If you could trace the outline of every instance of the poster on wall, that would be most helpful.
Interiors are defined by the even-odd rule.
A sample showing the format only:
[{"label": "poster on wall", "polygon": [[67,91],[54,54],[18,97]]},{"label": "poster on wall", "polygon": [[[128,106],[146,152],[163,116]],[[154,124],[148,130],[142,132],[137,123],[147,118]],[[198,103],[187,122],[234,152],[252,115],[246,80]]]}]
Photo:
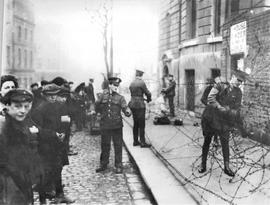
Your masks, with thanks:
[{"label": "poster on wall", "polygon": [[243,53],[245,54],[247,49],[246,40],[246,21],[243,21],[243,22],[236,24],[232,26],[231,25],[230,32],[230,54],[232,55],[236,54]]}]

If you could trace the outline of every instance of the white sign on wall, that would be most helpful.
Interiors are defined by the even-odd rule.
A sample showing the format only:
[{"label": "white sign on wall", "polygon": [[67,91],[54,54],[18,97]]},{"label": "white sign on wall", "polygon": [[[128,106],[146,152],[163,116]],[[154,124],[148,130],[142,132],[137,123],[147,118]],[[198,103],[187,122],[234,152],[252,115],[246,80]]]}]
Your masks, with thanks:
[{"label": "white sign on wall", "polygon": [[231,55],[239,53],[246,53],[247,48],[246,41],[246,30],[247,26],[246,25],[246,21],[239,23],[232,26],[231,25],[230,32],[230,53]]}]

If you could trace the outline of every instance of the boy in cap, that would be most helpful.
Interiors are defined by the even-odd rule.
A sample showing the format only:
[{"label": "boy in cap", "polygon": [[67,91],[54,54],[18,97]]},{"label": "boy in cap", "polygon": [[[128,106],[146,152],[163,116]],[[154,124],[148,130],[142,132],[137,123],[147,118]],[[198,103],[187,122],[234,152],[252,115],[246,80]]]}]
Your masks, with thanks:
[{"label": "boy in cap", "polygon": [[[37,127],[28,115],[31,109],[33,99],[33,95],[29,91],[22,89],[16,89],[8,92],[4,97],[3,102],[7,107],[5,118],[7,118],[1,128],[0,153],[0,177],[2,180],[3,174],[6,179],[2,185],[7,186],[2,190],[8,190],[4,195],[0,194],[3,198],[0,199],[0,204],[33,204],[33,194],[32,185],[39,185],[40,201],[43,202],[42,197],[42,186],[40,186],[43,182],[44,172],[39,153],[39,144],[42,139],[46,138],[47,131]],[[57,140],[57,134],[50,132],[51,137]]]},{"label": "boy in cap", "polygon": [[97,113],[100,113],[101,117],[100,123],[101,135],[101,146],[100,167],[95,172],[100,172],[106,170],[109,162],[109,155],[110,153],[111,139],[113,142],[115,153],[115,166],[117,174],[122,173],[122,147],[123,135],[122,130],[123,124],[122,120],[121,111],[128,117],[131,115],[125,99],[123,96],[118,93],[118,87],[121,81],[121,79],[117,77],[108,77],[109,83],[109,89],[105,89],[97,100],[95,104],[95,109]]},{"label": "boy in cap", "polygon": [[235,127],[239,128],[243,135],[244,128],[240,122],[240,112],[242,96],[242,92],[239,87],[245,80],[246,74],[243,72],[238,70],[233,72],[228,86],[221,76],[215,80],[216,83],[209,93],[207,101],[207,106],[202,115],[202,127],[204,138],[204,142],[202,150],[202,160],[201,167],[199,170],[200,174],[206,171],[207,155],[208,155],[209,147],[213,135],[219,135],[222,148],[224,163],[224,173],[234,178],[235,174],[230,168],[229,165],[229,137],[231,129]]},{"label": "boy in cap", "polygon": [[[145,142],[145,112],[146,110],[144,100],[144,95],[146,95],[147,100],[146,98],[147,103],[151,101],[151,94],[148,89],[145,83],[142,79],[143,74],[144,72],[140,70],[136,70],[136,77],[134,81],[130,84],[129,88],[131,95],[131,99],[129,103],[129,106],[132,112],[134,124],[133,125],[133,146],[138,146],[139,144],[142,148],[146,148],[152,146]],[[140,136],[140,141],[139,143],[138,136],[139,134]]]},{"label": "boy in cap", "polygon": [[[63,148],[65,148],[65,143],[53,143],[49,144],[47,143],[41,144],[41,150],[43,154],[43,160],[48,174],[46,180],[48,188],[49,185],[50,190],[46,190],[52,195],[52,187],[56,188],[55,189],[55,202],[60,203],[73,203],[74,201],[65,196],[63,191],[62,180],[62,172],[63,166],[67,161],[64,162],[63,157]],[[32,111],[32,117],[35,122],[41,127],[55,132],[60,133],[65,137],[65,131],[62,126],[61,119],[61,115],[59,107],[57,103],[58,95],[63,88],[54,84],[49,84],[44,86],[42,93],[46,100],[41,103],[41,104]]]}]

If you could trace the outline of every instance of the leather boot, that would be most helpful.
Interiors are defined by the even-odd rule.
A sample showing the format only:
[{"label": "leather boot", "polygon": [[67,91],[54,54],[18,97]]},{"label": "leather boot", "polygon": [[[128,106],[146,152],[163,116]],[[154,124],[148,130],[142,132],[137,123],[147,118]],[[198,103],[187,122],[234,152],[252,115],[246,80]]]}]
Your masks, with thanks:
[{"label": "leather boot", "polygon": [[106,170],[107,168],[107,166],[100,166],[100,167],[96,169],[96,173],[98,173]]},{"label": "leather boot", "polygon": [[229,162],[225,162],[224,171],[224,173],[231,177],[234,177],[235,175],[235,174],[229,167]]},{"label": "leather boot", "polygon": [[201,165],[198,171],[199,173],[203,173],[206,172],[206,163],[201,163]]}]

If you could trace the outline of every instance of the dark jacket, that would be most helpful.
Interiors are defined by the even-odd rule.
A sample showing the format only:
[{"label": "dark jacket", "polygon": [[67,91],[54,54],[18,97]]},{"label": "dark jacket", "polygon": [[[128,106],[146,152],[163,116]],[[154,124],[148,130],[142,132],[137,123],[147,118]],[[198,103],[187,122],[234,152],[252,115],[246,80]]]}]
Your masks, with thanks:
[{"label": "dark jacket", "polygon": [[221,131],[226,131],[232,127],[234,127],[239,117],[240,109],[241,108],[242,92],[239,87],[229,87],[224,90],[220,90],[218,89],[214,86],[211,90],[208,96],[208,104],[202,115],[202,126],[204,130],[204,125],[207,124],[207,128],[206,126],[205,129],[209,129],[209,125],[212,129],[216,130]]},{"label": "dark jacket", "polygon": [[166,97],[171,97],[175,96],[175,91],[176,83],[173,79],[171,82],[170,80],[168,87],[164,89],[164,93],[166,94]]},{"label": "dark jacket", "polygon": [[[58,106],[57,106],[53,103],[51,103],[47,101],[43,101],[38,107],[33,110],[31,116],[34,122],[38,124],[41,127],[45,129],[49,130],[53,133],[58,132],[60,133],[62,131],[61,124],[61,120],[59,114]],[[52,164],[61,166],[62,164],[61,156],[61,152],[63,145],[64,144],[56,140],[51,140],[53,141],[42,141],[40,145],[40,151],[42,159],[45,164]]]},{"label": "dark jacket", "polygon": [[85,92],[89,100],[93,102],[94,104],[95,100],[94,89],[92,84],[87,84],[89,85],[85,87]]},{"label": "dark jacket", "polygon": [[148,89],[145,83],[142,79],[136,78],[130,85],[129,87],[131,95],[131,99],[129,103],[129,107],[132,109],[145,108],[144,97],[145,94],[147,99],[147,102],[149,102],[151,101],[151,94]]},{"label": "dark jacket", "polygon": [[[7,179],[11,178],[22,193],[27,203],[31,203],[33,199],[32,192],[32,185],[41,183],[44,176],[43,168],[41,159],[39,153],[39,143],[41,139],[43,139],[47,132],[37,126],[30,118],[26,118],[23,122],[19,122],[15,120],[8,115],[6,115],[6,120],[2,123],[1,127],[0,142],[0,168],[6,173]],[[15,188],[10,180],[7,180],[5,185]],[[37,128],[38,132],[31,132],[30,128],[34,126]]]},{"label": "dark jacket", "polygon": [[96,100],[95,107],[96,112],[101,114],[100,127],[100,128],[104,130],[109,129],[115,129],[122,128],[123,126],[121,111],[127,116],[130,116],[130,114],[125,98],[121,95],[117,93],[113,92],[114,93],[110,93],[109,90],[105,89],[98,99]]}]

